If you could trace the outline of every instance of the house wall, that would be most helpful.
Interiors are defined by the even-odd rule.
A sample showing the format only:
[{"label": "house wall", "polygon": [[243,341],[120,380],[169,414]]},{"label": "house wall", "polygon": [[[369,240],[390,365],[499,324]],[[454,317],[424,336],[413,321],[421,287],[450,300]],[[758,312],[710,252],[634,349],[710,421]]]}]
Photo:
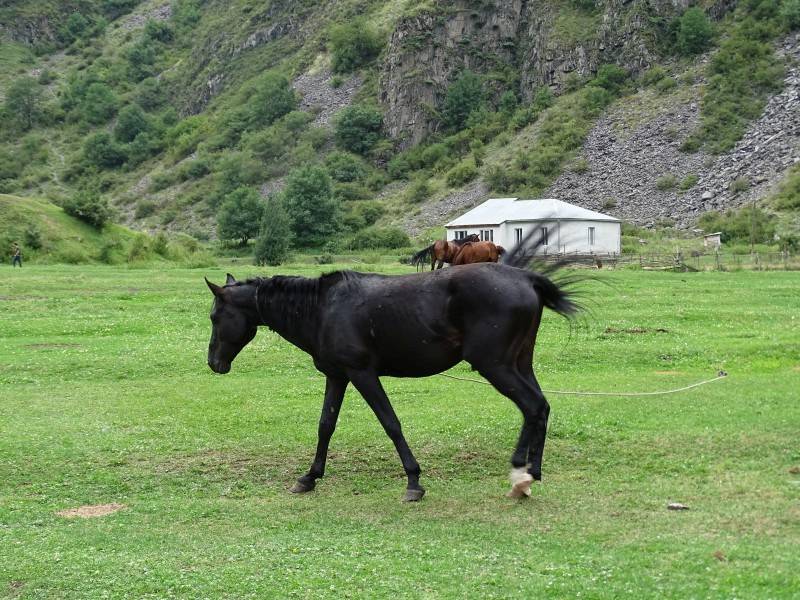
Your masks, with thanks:
[{"label": "house wall", "polygon": [[[481,235],[481,231],[492,230],[495,243],[509,250],[516,246],[516,229],[522,229],[523,240],[530,232],[538,227],[548,227],[547,245],[543,246],[540,251],[546,253],[575,253],[620,254],[620,247],[621,224],[617,222],[597,221],[562,221],[528,222],[506,222],[497,226],[447,227],[447,239],[454,239],[457,231],[466,231],[468,235],[474,233]],[[589,244],[589,227],[595,227],[594,244]]]}]

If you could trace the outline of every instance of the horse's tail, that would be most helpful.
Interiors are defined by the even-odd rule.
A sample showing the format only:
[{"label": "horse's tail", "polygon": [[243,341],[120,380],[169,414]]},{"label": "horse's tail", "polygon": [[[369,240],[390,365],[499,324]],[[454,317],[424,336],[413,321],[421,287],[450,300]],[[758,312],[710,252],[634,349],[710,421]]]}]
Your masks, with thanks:
[{"label": "horse's tail", "polygon": [[565,289],[564,285],[569,285],[570,282],[560,285],[546,276],[536,273],[531,273],[532,283],[534,288],[541,299],[544,305],[557,313],[569,318],[574,316],[581,310],[581,306],[575,302],[569,291]]},{"label": "horse's tail", "polygon": [[575,301],[573,292],[567,288],[588,278],[587,276],[576,275],[554,278],[557,271],[575,262],[566,257],[551,261],[546,261],[540,256],[536,257],[536,251],[545,244],[546,239],[541,228],[537,227],[524,237],[513,249],[505,252],[499,262],[504,264],[523,269],[529,269],[533,271],[530,275],[533,286],[541,298],[545,306],[566,317],[572,317],[582,310],[582,306]]},{"label": "horse's tail", "polygon": [[414,266],[418,268],[422,264],[423,264],[427,261],[433,250],[435,244],[431,244],[431,245],[423,249],[412,256],[410,263]]}]

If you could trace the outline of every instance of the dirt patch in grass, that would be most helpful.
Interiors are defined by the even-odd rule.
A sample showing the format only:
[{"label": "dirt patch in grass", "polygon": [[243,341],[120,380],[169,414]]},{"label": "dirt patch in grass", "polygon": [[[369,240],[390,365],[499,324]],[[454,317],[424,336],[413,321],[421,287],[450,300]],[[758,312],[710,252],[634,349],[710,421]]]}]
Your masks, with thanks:
[{"label": "dirt patch in grass", "polygon": [[635,327],[623,329],[612,327],[607,327],[604,332],[606,334],[626,333],[631,334],[642,334],[654,332],[655,333],[669,333],[669,330],[662,328],[653,328]]},{"label": "dirt patch in grass", "polygon": [[76,508],[59,511],[56,514],[63,517],[70,518],[78,517],[83,518],[93,518],[107,516],[125,508],[125,504],[113,503],[108,504],[96,505],[86,505]]},{"label": "dirt patch in grass", "polygon": [[26,344],[24,347],[32,349],[58,349],[73,348],[77,348],[81,347],[81,344],[69,343],[37,343],[33,344]]},{"label": "dirt patch in grass", "polygon": [[21,594],[25,584],[23,581],[16,580],[12,580],[8,582],[8,593],[9,597],[14,598],[18,597]]}]

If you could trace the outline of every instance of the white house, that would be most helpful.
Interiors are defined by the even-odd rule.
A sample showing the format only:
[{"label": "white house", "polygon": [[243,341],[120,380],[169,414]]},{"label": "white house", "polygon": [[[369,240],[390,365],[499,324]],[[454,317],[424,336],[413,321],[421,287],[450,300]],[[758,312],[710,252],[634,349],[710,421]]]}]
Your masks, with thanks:
[{"label": "white house", "polygon": [[621,223],[619,219],[554,199],[493,198],[483,203],[445,225],[448,239],[459,239],[474,233],[479,235],[481,239],[491,241],[508,249],[515,247],[533,229],[540,227],[543,238],[542,253],[620,254]]}]

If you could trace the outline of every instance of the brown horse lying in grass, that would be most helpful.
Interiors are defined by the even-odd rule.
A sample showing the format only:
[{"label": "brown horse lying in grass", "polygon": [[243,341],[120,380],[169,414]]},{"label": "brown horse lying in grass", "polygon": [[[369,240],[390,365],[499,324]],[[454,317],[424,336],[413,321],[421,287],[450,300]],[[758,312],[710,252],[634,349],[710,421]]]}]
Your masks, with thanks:
[{"label": "brown horse lying in grass", "polygon": [[487,262],[492,262],[497,263],[499,259],[506,251],[503,247],[488,241],[481,241],[477,242],[470,242],[463,244],[454,258],[451,262],[453,266],[476,263]]},{"label": "brown horse lying in grass", "polygon": [[441,269],[444,263],[452,263],[454,259],[464,244],[471,242],[478,242],[480,239],[477,234],[472,234],[464,238],[457,240],[438,240],[414,255],[411,260],[412,265],[418,267],[430,257],[431,263],[431,272],[436,268]]}]

